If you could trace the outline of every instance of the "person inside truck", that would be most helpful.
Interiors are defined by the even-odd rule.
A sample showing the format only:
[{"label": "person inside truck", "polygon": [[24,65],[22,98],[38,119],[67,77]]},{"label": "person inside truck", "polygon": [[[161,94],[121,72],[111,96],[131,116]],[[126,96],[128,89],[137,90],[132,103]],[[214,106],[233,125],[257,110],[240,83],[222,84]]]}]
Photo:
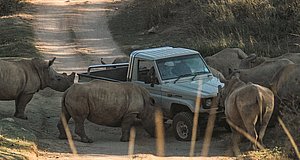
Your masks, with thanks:
[{"label": "person inside truck", "polygon": [[157,79],[154,67],[153,65],[149,70],[147,74],[147,76],[145,80],[145,83],[158,84],[159,84],[158,79]]},{"label": "person inside truck", "polygon": [[173,77],[177,76],[172,73],[172,70],[174,66],[174,62],[170,61],[167,62],[161,63],[156,64],[158,65],[158,68],[161,75],[162,80],[170,79],[171,78],[175,78]]},{"label": "person inside truck", "polygon": [[178,76],[189,74],[192,74],[191,68],[184,62],[182,61],[177,62],[179,63],[175,63],[175,65],[173,69],[172,68],[172,73],[173,73]]}]

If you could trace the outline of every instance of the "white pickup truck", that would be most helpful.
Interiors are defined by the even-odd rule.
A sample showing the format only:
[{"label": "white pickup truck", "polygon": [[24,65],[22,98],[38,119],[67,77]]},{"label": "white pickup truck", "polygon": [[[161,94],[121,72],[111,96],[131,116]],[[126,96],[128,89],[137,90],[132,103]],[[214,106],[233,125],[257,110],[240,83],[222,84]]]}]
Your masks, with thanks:
[{"label": "white pickup truck", "polygon": [[199,128],[205,128],[208,117],[212,110],[216,111],[217,115],[216,125],[224,125],[224,110],[217,105],[213,105],[214,98],[216,98],[218,91],[218,87],[223,85],[218,78],[213,76],[207,65],[198,51],[184,48],[160,47],[161,48],[156,48],[133,51],[130,55],[129,63],[110,64],[98,65],[91,65],[86,73],[79,73],[79,82],[89,81],[94,79],[98,79],[118,82],[127,81],[141,85],[148,90],[154,99],[156,104],[162,108],[165,119],[171,119],[174,133],[177,140],[185,141],[186,140],[191,140],[192,134],[193,118],[197,99],[201,101],[199,112]]}]

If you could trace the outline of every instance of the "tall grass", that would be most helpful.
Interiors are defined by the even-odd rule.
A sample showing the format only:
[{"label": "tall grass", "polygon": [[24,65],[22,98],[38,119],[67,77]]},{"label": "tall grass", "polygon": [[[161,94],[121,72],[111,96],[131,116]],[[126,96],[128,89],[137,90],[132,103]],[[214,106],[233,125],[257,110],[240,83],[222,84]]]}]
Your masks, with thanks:
[{"label": "tall grass", "polygon": [[5,16],[13,14],[21,10],[25,3],[24,4],[24,0],[0,0],[0,16]]},{"label": "tall grass", "polygon": [[[34,41],[34,33],[33,28],[31,22],[32,16],[25,14],[24,10],[20,11],[21,7],[25,5],[22,0],[0,0],[0,53],[0,57],[34,57],[39,56],[38,51],[35,46]],[[15,13],[18,11],[18,14]]]},{"label": "tall grass", "polygon": [[[300,52],[300,20],[300,1],[296,0],[289,0],[285,1],[275,0],[181,0],[139,0],[132,3],[122,10],[118,16],[112,18],[110,22],[110,27],[115,36],[117,34],[116,40],[123,44],[125,41],[127,44],[137,44],[146,47],[169,45],[187,47],[198,50],[205,55],[210,55],[228,47],[238,47],[242,49],[247,53],[255,53],[266,56],[276,56],[288,52]],[[146,35],[138,34],[154,26],[160,26],[156,35]],[[171,32],[167,32],[170,28],[175,26],[179,28]],[[120,22],[119,20],[126,17],[126,21]],[[131,40],[126,42],[126,39]],[[136,16],[129,16],[131,14]]]}]

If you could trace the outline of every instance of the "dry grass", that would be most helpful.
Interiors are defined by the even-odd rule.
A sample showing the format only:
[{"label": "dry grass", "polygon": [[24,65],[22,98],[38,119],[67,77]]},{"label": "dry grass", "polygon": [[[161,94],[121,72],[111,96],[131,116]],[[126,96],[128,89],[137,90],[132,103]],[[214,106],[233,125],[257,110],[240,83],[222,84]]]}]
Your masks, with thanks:
[{"label": "dry grass", "polygon": [[[0,57],[34,57],[39,56],[38,51],[35,46],[34,41],[34,32],[31,24],[32,16],[31,16],[23,11],[22,12],[18,10],[18,14],[11,14],[16,12],[9,12],[9,15],[5,16],[0,16],[0,35],[6,35],[4,36],[0,36]],[[10,1],[6,1],[7,4]],[[0,7],[1,5],[1,0],[0,2]],[[26,5],[24,4],[22,3],[22,5]]]},{"label": "dry grass", "polygon": [[[191,48],[199,51],[205,56],[213,54],[227,47],[237,47],[242,49],[247,53],[255,53],[267,56],[274,56],[289,52],[300,52],[299,41],[300,26],[299,21],[300,15],[300,2],[297,0],[283,1],[269,0],[271,1],[257,0],[244,0],[240,1],[226,0],[193,1],[183,0],[150,0],[136,0],[119,10],[117,15],[111,18],[109,25],[115,39],[124,49],[127,54],[131,51],[127,46],[138,46],[142,48],[162,46],[168,45]],[[150,34],[146,31],[153,27],[157,29]]]},{"label": "dry grass", "polygon": [[0,123],[0,159],[4,159],[11,160],[17,159],[21,160],[26,159],[33,155],[37,156],[37,151],[36,138],[31,132],[12,122],[5,120],[1,120]]}]

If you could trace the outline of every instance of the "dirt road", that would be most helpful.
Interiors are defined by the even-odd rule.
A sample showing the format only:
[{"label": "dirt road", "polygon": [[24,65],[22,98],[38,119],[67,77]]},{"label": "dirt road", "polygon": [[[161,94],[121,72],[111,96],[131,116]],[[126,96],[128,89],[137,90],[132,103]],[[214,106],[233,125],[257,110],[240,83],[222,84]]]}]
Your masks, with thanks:
[{"label": "dirt road", "polygon": [[[37,5],[37,12],[35,16],[34,25],[37,42],[37,46],[47,59],[58,57],[53,67],[60,72],[82,72],[86,70],[88,65],[100,63],[100,58],[104,57],[108,63],[114,58],[122,55],[118,47],[113,40],[108,29],[106,13],[107,7],[112,0],[90,0],[92,1],[76,0],[65,1],[63,0],[37,0],[33,2]],[[37,93],[26,108],[26,113],[29,119],[27,120],[22,120],[14,118],[20,124],[34,131],[39,140],[40,155],[38,159],[73,159],[69,146],[67,141],[58,139],[58,131],[56,127],[60,112],[60,102],[62,93],[57,92],[50,89],[46,89]],[[86,129],[87,135],[95,141],[91,144],[86,144],[78,141],[79,138],[75,136],[75,145],[81,159],[127,159],[128,149],[128,143],[119,141],[121,133],[120,128],[112,128],[99,126],[86,121]],[[150,137],[144,130],[138,127],[137,131],[134,154],[141,154],[135,158],[153,159],[150,154],[156,155],[156,146],[155,139]],[[166,137],[165,154],[174,158],[189,155],[190,146],[190,142],[180,142],[175,139],[170,129],[166,131]],[[223,155],[227,147],[229,134],[222,129],[214,135],[209,156],[218,156]],[[8,117],[12,117],[14,110],[14,102],[0,102],[1,111],[0,118]],[[196,144],[196,156],[200,155],[203,142],[203,136]],[[69,124],[72,133],[74,125],[72,119]]]}]

